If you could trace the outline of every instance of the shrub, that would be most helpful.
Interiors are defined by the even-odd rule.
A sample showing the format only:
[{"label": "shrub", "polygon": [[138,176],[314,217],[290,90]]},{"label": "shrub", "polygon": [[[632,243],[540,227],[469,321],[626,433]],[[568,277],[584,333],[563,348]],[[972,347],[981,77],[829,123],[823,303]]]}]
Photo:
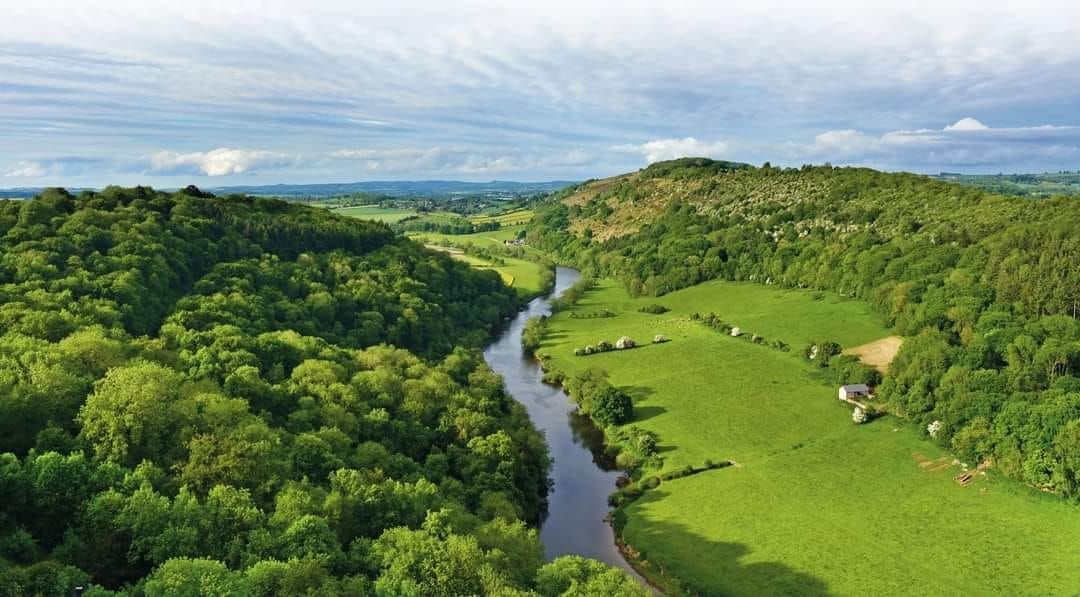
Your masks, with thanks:
[{"label": "shrub", "polygon": [[641,462],[639,458],[631,452],[624,450],[617,455],[615,459],[615,464],[617,468],[624,470],[632,470],[638,468]]},{"label": "shrub", "polygon": [[636,438],[636,447],[640,453],[646,456],[650,456],[656,453],[656,440],[654,436],[648,432],[644,432]]},{"label": "shrub", "polygon": [[630,420],[633,414],[633,407],[631,397],[623,391],[609,385],[592,397],[590,413],[594,420],[605,426],[621,424]]},{"label": "shrub", "polygon": [[595,347],[591,345],[584,347],[583,352],[584,355],[590,355],[596,353],[597,351]]},{"label": "shrub", "polygon": [[636,342],[628,336],[621,336],[616,342],[615,347],[620,350],[632,348],[636,347]]},{"label": "shrub", "polygon": [[645,305],[639,309],[639,312],[651,314],[662,314],[668,312],[669,310],[666,306],[659,304],[654,304]]},{"label": "shrub", "polygon": [[640,484],[641,487],[647,490],[654,489],[660,485],[661,481],[658,477],[654,476],[650,476],[642,480]]},{"label": "shrub", "polygon": [[667,342],[669,341],[667,337],[662,334],[656,334],[658,335],[654,336],[653,343],[656,344]]},{"label": "shrub", "polygon": [[611,350],[615,347],[609,342],[605,341],[601,340],[603,341],[598,342],[595,349],[599,352],[606,352]]}]

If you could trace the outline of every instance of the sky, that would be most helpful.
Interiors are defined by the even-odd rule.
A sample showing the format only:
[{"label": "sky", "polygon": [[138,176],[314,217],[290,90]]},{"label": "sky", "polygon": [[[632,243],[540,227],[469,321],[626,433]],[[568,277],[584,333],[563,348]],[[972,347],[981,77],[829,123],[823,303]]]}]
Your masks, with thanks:
[{"label": "sky", "polygon": [[777,165],[829,162],[917,172],[1016,172],[1080,170],[1080,3],[1059,1],[775,2],[548,0],[541,2],[437,1],[121,0],[0,0],[0,187],[148,184],[160,187],[419,179],[490,180],[581,180],[634,170],[654,161],[689,155]]}]

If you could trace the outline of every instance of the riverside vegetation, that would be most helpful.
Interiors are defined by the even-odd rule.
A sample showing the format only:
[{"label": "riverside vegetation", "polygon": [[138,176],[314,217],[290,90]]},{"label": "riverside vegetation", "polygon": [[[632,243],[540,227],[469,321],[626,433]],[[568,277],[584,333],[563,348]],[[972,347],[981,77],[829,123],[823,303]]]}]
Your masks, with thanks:
[{"label": "riverside vegetation", "polygon": [[493,271],[479,271],[395,234],[384,224],[336,216],[328,211],[269,199],[211,196],[193,187],[174,193],[112,187],[76,196],[51,188],[32,200],[0,202],[0,595],[66,595],[82,584],[90,595],[227,595],[636,594],[643,592],[626,574],[585,558],[565,557],[545,564],[535,525],[541,517],[549,464],[545,443],[477,351],[521,300]]}]

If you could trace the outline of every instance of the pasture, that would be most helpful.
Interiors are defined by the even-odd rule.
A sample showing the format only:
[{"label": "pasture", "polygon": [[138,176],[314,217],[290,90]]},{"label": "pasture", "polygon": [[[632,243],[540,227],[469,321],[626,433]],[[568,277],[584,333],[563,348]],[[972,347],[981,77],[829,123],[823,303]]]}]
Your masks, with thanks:
[{"label": "pasture", "polygon": [[356,206],[333,208],[332,211],[340,215],[351,217],[378,221],[390,224],[418,214],[412,210],[387,208],[383,208],[377,205],[366,205],[364,206]]},{"label": "pasture", "polygon": [[[434,243],[442,239],[447,238],[459,243],[461,239],[474,237],[478,235],[444,235],[428,233],[420,233],[409,237],[415,241],[424,243],[430,248],[447,252],[454,258],[467,263],[471,266],[480,269],[491,269],[499,273],[505,283],[518,291],[521,296],[530,297],[538,295],[545,290],[542,286],[541,276],[542,266],[536,262],[510,257],[500,257],[503,263],[497,264],[477,256],[465,254],[459,249],[440,246]],[[480,245],[486,245],[503,244],[501,240],[488,239],[484,242],[470,241]]]},{"label": "pasture", "polygon": [[483,214],[470,217],[470,220],[475,224],[479,224],[491,222],[499,222],[500,226],[504,227],[517,226],[522,226],[530,221],[535,213],[529,209],[516,209],[514,210],[500,213],[488,214]]},{"label": "pasture", "polygon": [[[897,418],[883,417],[861,426],[852,424],[850,408],[836,400],[835,387],[796,354],[811,339],[832,339],[848,349],[886,336],[890,333],[863,303],[825,294],[715,281],[657,298],[632,299],[614,282],[603,281],[575,306],[554,316],[539,352],[550,355],[552,366],[571,374],[591,366],[607,370],[612,382],[635,397],[634,425],[656,432],[663,466],[648,475],[730,458],[738,465],[664,482],[618,513],[623,536],[649,562],[648,573],[664,570],[703,594],[1066,594],[1080,587],[1076,547],[1080,545],[1080,509],[988,472],[964,487],[953,480],[962,469],[951,457]],[[791,344],[791,353],[722,334],[688,318],[691,313],[714,313],[743,330]],[[645,347],[574,358],[574,348],[629,335]],[[658,316],[637,309],[656,302],[671,310]],[[603,309],[617,313],[611,318],[571,318]],[[647,344],[655,334],[664,334],[672,341],[657,345]]]}]

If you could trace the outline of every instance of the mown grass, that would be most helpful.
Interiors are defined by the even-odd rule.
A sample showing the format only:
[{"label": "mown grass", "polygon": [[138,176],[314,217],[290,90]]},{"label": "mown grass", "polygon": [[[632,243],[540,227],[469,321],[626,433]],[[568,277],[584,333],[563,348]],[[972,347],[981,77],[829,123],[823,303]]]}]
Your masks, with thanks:
[{"label": "mown grass", "polygon": [[[593,365],[609,371],[611,381],[635,396],[635,425],[656,432],[663,461],[661,472],[714,460],[734,459],[738,465],[666,482],[622,511],[623,537],[650,562],[650,570],[665,570],[704,594],[1068,594],[1080,587],[1077,547],[1080,543],[1080,509],[991,474],[963,488],[952,479],[961,469],[943,452],[900,421],[887,416],[860,427],[851,423],[850,410],[836,400],[834,387],[795,354],[809,339],[833,339],[845,346],[857,345],[889,333],[861,302],[747,284],[714,282],[656,298],[634,299],[606,280],[574,307],[554,317],[539,352],[551,355],[551,365],[570,374]],[[791,343],[791,354],[724,335],[689,320],[690,313],[711,311],[747,331]],[[572,357],[573,348],[628,335],[645,344],[660,332],[672,340],[667,343],[585,357]],[[618,313],[614,318],[573,319],[571,313],[605,309]],[[639,307],[658,302],[672,310],[662,315],[638,313]]]},{"label": "mown grass", "polygon": [[367,206],[356,206],[337,208],[333,209],[334,212],[340,215],[389,223],[393,223],[418,214],[412,210],[384,208],[374,205]]}]

